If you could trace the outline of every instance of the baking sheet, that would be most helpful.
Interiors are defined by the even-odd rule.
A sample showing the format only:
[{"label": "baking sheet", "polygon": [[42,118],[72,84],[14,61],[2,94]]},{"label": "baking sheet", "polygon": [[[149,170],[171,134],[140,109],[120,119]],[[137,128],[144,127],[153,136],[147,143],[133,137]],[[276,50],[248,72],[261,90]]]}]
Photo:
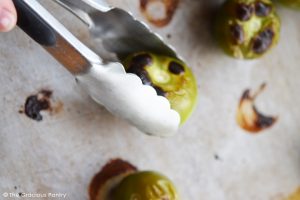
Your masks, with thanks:
[{"label": "baking sheet", "polygon": [[[157,170],[165,174],[175,182],[183,199],[230,200],[284,200],[300,186],[300,110],[299,106],[300,100],[300,70],[299,66],[300,54],[300,12],[280,8],[279,13],[282,20],[282,35],[279,45],[263,58],[255,61],[240,61],[229,58],[217,47],[209,31],[211,15],[209,10],[220,1],[208,1],[182,0],[170,24],[162,28],[158,28],[150,24],[151,28],[161,34],[167,42],[173,45],[193,70],[198,80],[199,88],[199,99],[198,106],[190,120],[182,127],[175,137],[163,139],[146,136],[122,120],[111,115],[103,108],[95,103],[76,84],[74,78],[41,48],[18,29],[10,33],[0,33],[0,64],[2,71],[0,77],[0,113],[0,195],[7,193],[62,193],[67,195],[66,199],[79,200],[88,199],[87,188],[92,177],[109,159],[119,157],[130,161],[141,169]],[[267,82],[267,87],[257,100],[257,105],[263,112],[279,116],[279,120],[272,128],[257,135],[252,135],[239,128],[235,120],[236,111],[239,99],[243,91],[248,88],[256,88],[263,82]],[[18,112],[28,96],[44,88],[51,89],[55,100],[63,103],[63,109],[56,114],[43,113],[44,119],[39,123]],[[44,0],[43,3],[79,37],[85,41],[88,37],[87,33],[80,24],[74,23],[75,19],[63,10],[48,1]],[[111,4],[129,10],[139,19],[146,21],[139,9],[139,0],[110,0]],[[45,199],[64,199],[47,197]]]}]

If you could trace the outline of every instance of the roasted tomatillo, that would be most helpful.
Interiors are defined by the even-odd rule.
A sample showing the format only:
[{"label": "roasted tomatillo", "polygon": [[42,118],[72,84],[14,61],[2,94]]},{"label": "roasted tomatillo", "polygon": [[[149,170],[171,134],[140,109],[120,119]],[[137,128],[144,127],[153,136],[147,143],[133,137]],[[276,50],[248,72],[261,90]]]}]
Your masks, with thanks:
[{"label": "roasted tomatillo", "polygon": [[271,0],[227,0],[222,6],[219,11],[214,25],[214,31],[219,44],[227,54],[236,58],[245,59],[253,59],[262,56],[278,43],[280,32],[280,19],[276,13],[276,9]]},{"label": "roasted tomatillo", "polygon": [[277,1],[284,5],[288,7],[296,9],[300,9],[300,0],[279,0]]},{"label": "roasted tomatillo", "polygon": [[133,73],[139,76],[142,80],[143,84],[152,86],[156,90],[158,95],[165,96],[169,101],[171,105],[171,108],[178,112],[181,118],[181,125],[185,122],[191,114],[196,105],[197,101],[197,84],[194,76],[191,70],[180,60],[165,56],[158,55],[146,52],[142,52],[131,55],[125,59],[123,63],[128,73]]},{"label": "roasted tomatillo", "polygon": [[171,181],[166,177],[156,172],[144,171],[146,172],[138,172],[130,175],[123,179],[119,185],[112,191],[112,200],[135,200],[133,199],[142,200],[180,200],[175,187]]}]

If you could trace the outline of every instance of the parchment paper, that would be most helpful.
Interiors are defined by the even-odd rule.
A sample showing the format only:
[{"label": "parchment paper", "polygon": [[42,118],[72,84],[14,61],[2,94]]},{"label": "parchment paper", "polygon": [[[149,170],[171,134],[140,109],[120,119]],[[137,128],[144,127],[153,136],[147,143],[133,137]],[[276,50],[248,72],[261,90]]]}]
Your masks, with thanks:
[{"label": "parchment paper", "polygon": [[[146,136],[122,120],[111,115],[102,107],[93,102],[84,91],[78,88],[73,77],[40,47],[18,29],[10,33],[0,33],[0,114],[0,199],[19,199],[2,197],[2,193],[67,193],[66,199],[77,200],[88,199],[87,190],[90,180],[109,159],[118,157],[128,160],[143,170],[157,170],[171,178],[177,186],[183,200],[274,200],[282,200],[300,186],[300,78],[299,62],[300,58],[300,12],[280,8],[279,13],[282,20],[282,35],[279,45],[263,58],[252,61],[240,61],[229,58],[218,48],[210,33],[211,7],[219,2],[200,0],[182,0],[170,24],[162,28],[151,27],[165,38],[167,42],[173,45],[193,70],[198,80],[199,90],[199,99],[198,106],[190,120],[182,127],[175,137],[163,139]],[[266,90],[257,99],[257,107],[265,113],[279,116],[279,121],[270,129],[256,135],[251,135],[238,127],[235,117],[239,99],[245,89],[258,87],[263,82],[268,83]],[[44,119],[39,123],[18,112],[28,96],[37,92],[43,88],[53,89],[54,100],[63,102],[63,110],[55,114],[43,113]],[[89,35],[77,21],[62,9],[45,0],[43,3],[78,36],[85,41]],[[146,21],[139,9],[138,0],[110,0],[110,3],[132,12],[138,19]],[[47,197],[41,199],[64,199]],[[166,38],[169,33],[172,38]]]}]

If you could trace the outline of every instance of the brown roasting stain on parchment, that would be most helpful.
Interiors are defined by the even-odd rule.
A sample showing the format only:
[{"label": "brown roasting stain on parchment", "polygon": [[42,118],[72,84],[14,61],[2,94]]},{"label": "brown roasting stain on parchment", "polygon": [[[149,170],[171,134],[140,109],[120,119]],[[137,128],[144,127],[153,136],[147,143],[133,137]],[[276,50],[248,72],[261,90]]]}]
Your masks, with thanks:
[{"label": "brown roasting stain on parchment", "polygon": [[149,22],[158,27],[163,27],[169,24],[172,19],[177,8],[179,3],[179,0],[140,0],[140,8],[142,12]]},{"label": "brown roasting stain on parchment", "polygon": [[24,104],[22,107],[19,111],[20,114],[24,114],[28,117],[36,121],[41,121],[43,120],[43,116],[41,115],[41,111],[47,111],[52,115],[60,112],[63,108],[63,103],[60,101],[55,101],[52,99],[53,91],[46,89],[42,89],[37,93],[33,95],[28,96]]},{"label": "brown roasting stain on parchment", "polygon": [[109,199],[109,195],[112,189],[117,185],[128,175],[137,171],[137,168],[128,162],[121,159],[114,159],[110,161],[94,176],[94,177],[91,182],[89,188],[89,192],[90,200]]},{"label": "brown roasting stain on parchment", "polygon": [[240,100],[240,102],[237,111],[236,119],[239,126],[245,130],[252,133],[257,133],[262,131],[273,126],[278,119],[278,117],[268,116],[267,116],[263,114],[258,111],[255,105],[255,100],[258,95],[265,89],[266,85],[264,82],[257,91],[252,94],[251,93],[250,89],[245,90]]}]

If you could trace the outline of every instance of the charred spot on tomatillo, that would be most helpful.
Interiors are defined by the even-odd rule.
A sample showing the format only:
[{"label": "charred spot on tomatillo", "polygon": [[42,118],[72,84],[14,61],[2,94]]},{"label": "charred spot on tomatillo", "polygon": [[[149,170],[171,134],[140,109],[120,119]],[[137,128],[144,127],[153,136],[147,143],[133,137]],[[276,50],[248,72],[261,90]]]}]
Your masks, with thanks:
[{"label": "charred spot on tomatillo", "polygon": [[269,51],[278,43],[280,32],[280,20],[278,16],[274,5],[271,0],[227,0],[221,7],[216,17],[214,28],[215,35],[218,42],[225,52],[232,57],[244,59],[252,59],[260,57]]},{"label": "charred spot on tomatillo", "polygon": [[123,63],[127,72],[129,73],[133,73],[139,76],[145,85],[151,85],[156,91],[158,95],[166,97],[169,101],[171,105],[171,108],[178,112],[181,118],[181,125],[185,122],[191,114],[195,107],[197,102],[197,85],[196,80],[192,72],[186,65],[186,64],[179,60],[171,57],[159,55],[147,52],[140,52],[131,55],[126,58]]}]

